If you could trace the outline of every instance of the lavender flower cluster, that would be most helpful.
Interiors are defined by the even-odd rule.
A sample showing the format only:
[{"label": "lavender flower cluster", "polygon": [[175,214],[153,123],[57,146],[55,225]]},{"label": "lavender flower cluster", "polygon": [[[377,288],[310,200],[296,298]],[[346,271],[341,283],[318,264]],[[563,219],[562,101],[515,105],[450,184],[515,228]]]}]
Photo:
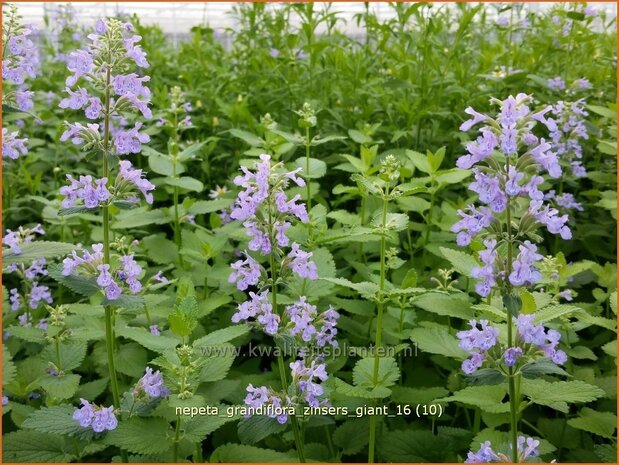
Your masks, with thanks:
[{"label": "lavender flower cluster", "polygon": [[[506,454],[499,452],[495,452],[492,448],[490,441],[484,441],[477,452],[469,451],[465,463],[485,463],[498,462],[507,463],[512,462],[510,458],[511,454]],[[519,462],[524,462],[531,458],[539,456],[539,451],[538,449],[540,441],[530,437],[519,436],[517,441]]]},{"label": "lavender flower cluster", "polygon": [[[8,92],[3,93],[3,103],[16,106],[20,111],[31,111],[34,106],[33,98],[34,92],[28,90],[27,79],[35,77],[40,67],[38,50],[34,42],[30,37],[33,33],[33,29],[21,26],[15,6],[11,5],[9,16],[3,21],[8,25],[3,28],[3,35],[2,40],[5,45],[2,64],[2,79],[6,81],[4,89],[8,89]],[[2,131],[2,157],[14,160],[18,159],[20,155],[26,155],[28,151],[26,144],[28,138],[19,138],[19,131],[11,131],[3,126]]]},{"label": "lavender flower cluster", "polygon": [[146,367],[144,376],[137,382],[133,392],[133,396],[138,396],[143,393],[150,398],[160,398],[167,397],[170,393],[169,389],[165,386],[163,378],[159,370],[153,372],[152,368]]},{"label": "lavender flower cluster", "polygon": [[[539,282],[540,276],[537,264],[542,258],[531,239],[535,239],[534,231],[541,224],[552,234],[559,234],[564,240],[572,237],[567,214],[560,215],[557,209],[546,203],[544,193],[539,189],[545,180],[540,174],[545,171],[550,177],[557,178],[562,172],[557,155],[549,142],[533,133],[533,129],[539,122],[551,132],[558,130],[556,120],[545,116],[552,111],[551,105],[535,112],[530,110],[531,97],[525,94],[519,94],[501,101],[492,98],[491,102],[501,107],[496,118],[480,113],[469,107],[464,111],[473,117],[461,125],[461,131],[467,131],[477,124],[484,123],[477,140],[466,144],[467,153],[457,160],[457,167],[464,169],[472,169],[475,179],[468,188],[479,195],[480,206],[469,205],[465,211],[457,210],[461,219],[452,226],[452,231],[457,233],[456,242],[461,246],[468,245],[480,233],[485,232],[484,249],[479,254],[481,265],[472,269],[473,276],[479,280],[476,286],[477,293],[484,297],[488,296],[496,286],[508,282],[514,286],[528,286]],[[499,253],[499,246],[506,240],[504,235],[491,232],[497,230],[502,215],[509,215],[512,221],[520,219],[513,240],[518,246],[519,253],[508,273],[506,260]],[[509,213],[507,207],[511,200]],[[511,222],[507,227],[512,228]]]},{"label": "lavender flower cluster", "polygon": [[[338,313],[331,307],[322,313],[303,296],[285,308],[281,316],[270,299],[271,292],[278,286],[278,282],[293,274],[306,279],[318,279],[316,264],[311,259],[313,253],[304,251],[298,243],[290,241],[286,231],[296,222],[308,223],[309,219],[305,204],[300,201],[300,194],[289,199],[285,191],[291,181],[302,188],[306,182],[298,175],[301,170],[286,171],[280,163],[272,165],[270,155],[261,155],[254,172],[242,166],[243,175],[235,178],[234,183],[242,188],[229,214],[231,219],[242,221],[250,240],[248,246],[250,250],[276,259],[271,261],[272,267],[277,263],[279,267],[271,270],[270,281],[266,269],[245,250],[245,258],[232,264],[229,281],[243,291],[252,286],[259,286],[258,292],[249,291],[249,300],[240,304],[231,321],[237,323],[243,321],[260,328],[268,335],[284,335],[298,339],[300,359],[291,363],[292,383],[288,392],[278,393],[265,386],[260,387],[248,386],[245,404],[251,407],[293,407],[300,403],[317,406],[325,391],[320,383],[328,379],[321,355],[309,355],[305,349],[310,347],[323,348],[328,345],[337,346],[336,340]],[[267,414],[284,425],[288,419],[287,413],[271,411]],[[290,249],[286,254],[285,247]]]},{"label": "lavender flower cluster", "polygon": [[586,101],[581,98],[574,102],[559,101],[553,106],[551,111],[556,121],[556,128],[550,134],[554,149],[559,157],[567,164],[571,167],[572,174],[577,178],[581,178],[586,176],[586,170],[582,163],[583,150],[581,141],[588,139],[588,132],[584,122],[589,113],[585,109]]},{"label": "lavender flower cluster", "polygon": [[25,228],[20,226],[17,231],[14,231],[7,229],[2,241],[3,246],[8,246],[13,254],[21,254],[21,249],[20,245],[30,243],[36,237],[35,234],[46,235],[40,223],[31,228]]},{"label": "lavender flower cluster", "polygon": [[97,406],[82,398],[80,399],[82,407],[74,410],[73,417],[83,428],[91,428],[94,432],[99,433],[108,430],[113,430],[117,427],[118,423],[115,415],[113,406],[107,407]]},{"label": "lavender flower cluster", "polygon": [[152,205],[153,197],[151,192],[155,189],[154,185],[144,177],[142,169],[135,169],[129,160],[121,160],[119,164],[119,171],[113,186],[108,187],[108,178],[93,179],[91,175],[80,176],[78,180],[67,174],[70,185],[60,188],[60,194],[64,196],[62,203],[63,208],[69,208],[75,206],[80,200],[84,207],[91,209],[106,205],[113,201],[123,200],[132,203],[139,203],[139,198],[135,195],[136,191],[141,192],[146,202]]},{"label": "lavender flower cluster", "polygon": [[97,276],[96,281],[98,285],[105,293],[107,300],[115,300],[119,298],[123,291],[122,284],[126,285],[132,294],[138,294],[142,289],[142,285],[138,278],[142,272],[142,268],[134,259],[134,255],[123,255],[119,257],[120,267],[114,271],[111,270],[111,265],[104,262],[103,244],[98,243],[92,246],[93,254],[86,250],[81,257],[73,250],[71,257],[64,258],[62,276],[69,276],[79,270],[84,276]]},{"label": "lavender flower cluster", "polygon": [[456,336],[460,341],[459,345],[464,350],[470,353],[470,357],[462,363],[462,371],[467,374],[473,374],[486,363],[490,367],[501,368],[503,363],[506,367],[516,367],[519,363],[524,363],[544,357],[548,358],[557,365],[562,365],[568,360],[565,352],[557,349],[561,336],[559,332],[552,329],[546,330],[543,325],[535,325],[534,320],[534,315],[528,314],[519,314],[516,320],[517,334],[515,346],[505,348],[498,341],[499,332],[498,328],[491,326],[487,320],[476,321],[472,319],[469,323],[472,329],[458,332]]}]

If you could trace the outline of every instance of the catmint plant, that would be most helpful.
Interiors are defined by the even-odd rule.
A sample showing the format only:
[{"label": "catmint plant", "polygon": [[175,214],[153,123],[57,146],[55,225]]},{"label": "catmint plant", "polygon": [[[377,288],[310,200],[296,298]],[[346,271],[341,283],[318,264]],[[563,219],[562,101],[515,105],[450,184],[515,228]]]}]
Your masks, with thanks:
[{"label": "catmint plant", "polygon": [[[97,20],[85,48],[71,52],[67,61],[67,69],[72,73],[66,80],[65,96],[58,105],[63,109],[84,110],[85,122],[66,123],[66,129],[61,138],[62,141],[69,140],[83,150],[97,155],[102,161],[101,177],[97,179],[86,176],[75,179],[68,174],[70,185],[61,189],[65,213],[100,208],[102,212],[103,242],[92,246],[93,253],[87,251],[81,256],[75,252],[63,262],[62,276],[77,274],[96,275],[96,283],[105,293],[106,341],[114,408],[120,408],[120,398],[115,365],[114,349],[115,339],[112,321],[115,313],[114,303],[121,295],[125,286],[131,294],[141,291],[139,276],[142,270],[129,253],[112,261],[110,233],[110,209],[112,205],[126,207],[141,202],[135,192],[140,192],[148,204],[153,201],[151,192],[155,187],[143,177],[142,170],[135,169],[129,160],[118,161],[117,156],[140,153],[141,144],[149,141],[149,137],[141,131],[143,123],[136,121],[131,129],[111,132],[113,119],[122,117],[130,111],[137,111],[144,118],[152,118],[152,113],[149,107],[150,91],[145,85],[150,77],[137,75],[134,70],[149,68],[145,53],[138,44],[142,37],[133,34],[133,25],[110,18]],[[112,173],[115,169],[117,173],[113,183]],[[73,208],[78,201],[81,208]]]},{"label": "catmint plant", "polygon": [[[492,449],[491,441],[484,441],[477,452],[469,451],[465,463],[485,463],[498,462],[509,463],[514,461],[509,457],[515,457],[510,445],[506,453],[496,452]],[[517,448],[515,454],[517,458],[516,462],[525,462],[539,456],[539,452],[538,448],[540,441],[530,437],[519,436],[517,439]]]},{"label": "catmint plant", "polygon": [[[289,199],[286,190],[292,182],[301,188],[307,184],[300,175],[301,167],[288,172],[281,162],[272,164],[270,155],[262,154],[253,171],[242,165],[243,174],[234,178],[234,183],[242,188],[231,208],[230,215],[231,219],[242,221],[249,239],[248,247],[251,252],[243,251],[243,257],[231,265],[232,271],[228,280],[242,291],[252,288],[256,291],[249,291],[249,300],[240,304],[232,319],[235,323],[244,321],[272,336],[286,336],[295,338],[300,349],[297,355],[301,358],[289,364],[292,380],[288,381],[283,355],[278,351],[278,362],[282,392],[271,388],[248,386],[245,402],[249,407],[257,408],[272,405],[278,407],[293,407],[304,404],[316,406],[326,401],[321,383],[328,378],[320,349],[328,345],[335,346],[336,325],[339,314],[331,307],[322,313],[303,296],[280,312],[278,304],[279,287],[283,285],[294,275],[305,279],[314,280],[318,278],[317,266],[312,260],[312,252],[305,252],[299,244],[290,239],[287,232],[296,222],[309,223],[307,211],[298,194]],[[272,412],[267,414],[283,424],[291,419],[299,460],[305,461],[301,433],[296,416]],[[263,266],[261,257],[267,257],[268,263]]]},{"label": "catmint plant", "polygon": [[476,290],[481,297],[488,297],[499,290],[502,295],[507,317],[507,346],[498,343],[499,330],[484,320],[470,322],[471,330],[458,332],[461,347],[472,355],[461,366],[465,373],[472,374],[484,365],[497,369],[508,378],[509,386],[511,430],[511,462],[520,461],[517,420],[520,410],[520,399],[516,392],[523,364],[545,357],[557,364],[566,363],[566,354],[557,348],[561,336],[559,332],[534,323],[535,315],[519,314],[521,303],[517,290],[535,285],[542,278],[539,267],[543,256],[536,245],[543,240],[537,231],[540,226],[566,240],[571,238],[571,231],[567,225],[568,217],[544,202],[544,193],[540,188],[545,180],[541,175],[545,173],[554,178],[561,176],[562,170],[551,144],[533,132],[534,127],[539,123],[551,132],[557,129],[556,122],[546,116],[553,109],[549,105],[538,111],[531,111],[532,98],[524,93],[501,101],[493,98],[490,102],[499,107],[497,115],[491,116],[477,112],[470,107],[464,111],[472,117],[461,125],[460,130],[467,131],[481,122],[480,137],[466,145],[467,153],[457,160],[457,167],[472,170],[475,178],[468,188],[477,194],[481,205],[477,207],[470,205],[466,211],[458,210],[461,219],[451,228],[457,235],[457,244],[466,246],[479,236],[483,242],[483,248],[479,253],[480,265],[473,268],[471,274],[478,279]]}]

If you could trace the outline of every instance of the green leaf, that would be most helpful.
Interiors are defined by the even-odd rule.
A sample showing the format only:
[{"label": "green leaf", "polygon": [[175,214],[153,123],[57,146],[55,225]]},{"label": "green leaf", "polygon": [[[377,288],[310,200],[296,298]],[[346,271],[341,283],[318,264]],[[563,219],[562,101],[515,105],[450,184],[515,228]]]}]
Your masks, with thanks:
[{"label": "green leaf", "polygon": [[141,377],[144,373],[144,368],[147,362],[147,354],[145,349],[138,344],[132,342],[121,345],[116,355],[116,367],[117,371],[132,377]]},{"label": "green leaf", "polygon": [[442,171],[436,176],[436,180],[440,185],[449,184],[458,184],[460,183],[471,175],[471,170],[462,170],[457,168],[453,168],[453,169]]},{"label": "green leaf", "polygon": [[36,259],[44,258],[49,259],[70,254],[73,250],[80,250],[76,245],[67,243],[38,240],[28,243],[24,243],[20,244],[21,253],[17,254],[13,253],[10,249],[3,249],[2,254],[2,260],[4,266],[12,263],[29,263]]},{"label": "green leaf", "polygon": [[436,402],[459,402],[468,405],[478,407],[483,410],[490,413],[506,413],[510,411],[510,406],[508,402],[503,402],[506,392],[505,387],[501,385],[483,385],[481,386],[470,386],[454,393],[452,396],[436,399]]},{"label": "green leaf", "polygon": [[[150,169],[154,172],[166,176],[172,176],[175,172],[174,163],[170,157],[161,154],[155,153],[149,153],[148,156],[148,161]],[[184,171],[184,167],[179,163],[176,168],[176,174],[180,174]]]},{"label": "green leaf", "polygon": [[521,372],[525,378],[536,378],[542,375],[550,374],[554,374],[564,376],[570,376],[566,371],[561,368],[549,359],[547,358],[543,358],[532,362],[528,363],[521,368]]},{"label": "green leaf", "polygon": [[[224,344],[220,346],[209,346],[202,349],[206,352],[202,355],[209,358],[203,361],[204,365],[201,370],[200,375],[200,382],[211,382],[218,381],[225,378],[233,363],[235,358],[235,348],[230,344]],[[211,355],[207,353],[211,351]],[[218,350],[218,352],[213,351]]]},{"label": "green leaf", "polygon": [[182,162],[192,159],[196,159],[195,155],[208,141],[200,141],[202,142],[197,142],[190,145],[183,150],[183,151],[178,154],[178,159]]},{"label": "green leaf", "polygon": [[48,266],[48,275],[61,284],[62,284],[74,292],[85,297],[89,297],[100,292],[100,288],[96,282],[96,277],[91,277],[87,278],[82,276],[72,274],[67,276],[62,275],[62,265],[58,264],[55,264]]},{"label": "green leaf", "polygon": [[71,450],[66,447],[64,439],[60,436],[41,432],[21,430],[3,435],[2,439],[3,443],[3,462],[7,463],[24,462],[34,463],[49,462],[53,463],[70,462],[77,457],[73,454],[66,451]]},{"label": "green leaf", "polygon": [[16,368],[12,360],[12,357],[6,345],[2,345],[2,385],[5,386],[9,384],[14,380],[16,373]]},{"label": "green leaf", "polygon": [[159,264],[170,264],[178,261],[178,253],[176,244],[170,240],[166,238],[162,235],[153,235],[143,238],[141,242],[145,248],[150,259]]},{"label": "green leaf", "polygon": [[175,311],[168,316],[168,320],[170,324],[170,328],[172,332],[181,337],[190,335],[197,324],[197,317],[198,307],[196,298],[192,295],[188,295],[175,307]]},{"label": "green leaf", "polygon": [[10,326],[7,330],[11,335],[19,339],[30,342],[42,344],[46,342],[45,335],[45,331],[41,329],[34,327]]},{"label": "green leaf", "polygon": [[207,436],[215,431],[226,423],[237,420],[239,418],[232,416],[223,416],[223,413],[228,406],[222,405],[218,406],[220,412],[219,415],[197,415],[183,420],[181,425],[184,431],[183,438],[195,443],[203,441]]},{"label": "green leaf", "polygon": [[579,416],[568,420],[568,424],[573,427],[579,429],[607,438],[613,438],[615,430],[617,426],[617,417],[614,413],[608,412],[601,412],[585,407],[579,412]]},{"label": "green leaf", "polygon": [[131,229],[154,224],[164,224],[170,222],[170,220],[166,215],[164,209],[160,209],[148,210],[144,207],[122,212],[115,216],[116,221],[112,225],[112,229]]},{"label": "green leaf", "polygon": [[561,317],[579,312],[581,308],[570,305],[550,305],[552,306],[547,306],[538,310],[535,315],[535,321],[539,324],[543,324]]},{"label": "green leaf", "polygon": [[163,418],[149,418],[133,417],[127,420],[119,422],[117,428],[107,433],[104,439],[105,443],[119,447],[132,453],[145,454],[153,454],[166,452],[172,445],[172,441],[168,434],[169,423]]},{"label": "green leaf", "polygon": [[411,299],[412,304],[428,312],[444,316],[448,316],[461,319],[469,320],[474,318],[474,312],[470,309],[470,305],[467,295],[462,293],[454,294],[447,294],[435,292],[428,292]]},{"label": "green leaf", "polygon": [[271,418],[265,415],[256,415],[249,418],[241,420],[238,425],[238,435],[242,443],[249,444],[254,444],[273,434],[282,434],[287,428],[287,424],[280,424],[275,418]]},{"label": "green leaf", "polygon": [[220,211],[226,208],[232,203],[232,199],[228,199],[220,198],[222,199],[206,200],[201,200],[194,203],[189,207],[187,209],[188,213],[193,215],[206,214],[214,212]]},{"label": "green leaf", "polygon": [[65,216],[82,213],[87,212],[91,212],[94,210],[83,206],[74,206],[76,207],[64,208],[60,208],[58,211],[58,216]]},{"label": "green leaf", "polygon": [[356,290],[362,296],[368,299],[373,299],[378,291],[379,289],[377,284],[372,282],[366,282],[354,283],[344,278],[319,278],[326,281]]},{"label": "green leaf", "polygon": [[406,150],[406,154],[413,163],[416,168],[424,173],[429,174],[433,171],[432,170],[428,162],[428,158],[422,153],[410,150]]},{"label": "green leaf", "polygon": [[204,186],[202,182],[194,178],[185,176],[178,178],[173,178],[169,177],[165,179],[165,184],[172,186],[177,187],[191,191],[200,192],[204,190]]},{"label": "green leaf", "polygon": [[428,404],[432,402],[436,399],[444,396],[448,394],[448,392],[445,388],[439,387],[419,388],[415,388],[404,386],[394,386],[392,389],[392,394],[391,398],[393,402],[403,404]]},{"label": "green leaf", "polygon": [[40,380],[40,385],[43,390],[45,390],[47,394],[54,398],[63,400],[72,398],[78,388],[80,379],[80,375],[74,374],[67,374],[62,376],[46,376]]},{"label": "green leaf", "polygon": [[419,213],[423,213],[429,209],[431,204],[426,200],[420,197],[412,196],[407,197],[402,197],[397,200],[399,206],[401,210],[407,211],[411,211]]},{"label": "green leaf", "polygon": [[355,129],[348,129],[348,134],[352,140],[358,144],[366,145],[372,143],[372,138],[359,131]]},{"label": "green leaf", "polygon": [[400,372],[396,360],[392,357],[379,357],[378,374],[377,383],[374,383],[374,371],[375,357],[367,357],[359,360],[355,365],[353,372],[353,381],[355,386],[364,387],[370,389],[380,386],[385,387],[389,387],[394,385],[400,377]]},{"label": "green leaf", "polygon": [[401,231],[407,229],[409,220],[408,215],[400,213],[388,213],[386,216],[386,221],[383,226],[382,217],[379,213],[373,218],[372,222],[372,226],[382,229],[383,228],[387,230],[396,231]]},{"label": "green leaf", "polygon": [[438,247],[443,257],[449,261],[452,265],[453,269],[464,276],[471,277],[471,269],[479,266],[477,259],[471,255],[458,250],[442,247]]},{"label": "green leaf", "polygon": [[567,403],[590,402],[605,395],[604,391],[598,387],[578,380],[570,381],[548,382],[541,379],[522,379],[522,393],[530,398],[531,402],[536,404],[548,406],[554,409],[567,413],[569,409]]},{"label": "green leaf", "polygon": [[414,462],[437,463],[444,462],[447,454],[451,451],[451,445],[449,439],[443,436],[434,434],[430,431],[418,430],[400,430],[386,433],[380,437],[377,447],[379,457],[381,462],[393,462],[397,463],[408,462]]},{"label": "green leaf", "polygon": [[228,342],[249,332],[248,326],[244,325],[235,325],[214,331],[211,333],[196,340],[193,344],[194,348],[204,347],[210,345],[216,345]]},{"label": "green leaf", "polygon": [[358,419],[349,419],[337,428],[333,434],[333,441],[340,449],[341,447],[343,455],[352,455],[361,452],[368,443],[369,421],[363,417]]},{"label": "green leaf", "polygon": [[324,176],[327,171],[327,167],[326,163],[320,160],[313,158],[309,158],[309,173],[307,173],[306,164],[306,158],[302,157],[295,160],[295,166],[302,169],[301,172],[304,178],[316,179]]},{"label": "green leaf", "polygon": [[353,386],[336,377],[335,381],[336,391],[341,394],[352,397],[370,399],[380,399],[388,397],[391,393],[390,389],[382,386],[378,386],[370,390],[357,386]]},{"label": "green leaf", "polygon": [[176,338],[164,335],[157,336],[152,334],[144,328],[139,327],[117,326],[116,331],[117,335],[130,339],[131,339],[144,347],[155,352],[161,353],[174,348],[179,344],[179,340]]},{"label": "green leaf", "polygon": [[230,129],[229,131],[233,136],[242,140],[252,147],[263,147],[265,143],[263,139],[255,135],[243,130],[237,129]]},{"label": "green leaf", "polygon": [[422,351],[454,358],[461,360],[467,358],[467,353],[459,347],[456,337],[450,334],[447,328],[434,326],[426,328],[416,328],[412,330],[410,338],[416,345]]},{"label": "green leaf", "polygon": [[233,444],[226,444],[216,448],[210,458],[210,462],[219,463],[252,463],[256,462],[267,463],[273,462],[274,463],[291,462],[297,459],[296,453],[292,451],[288,453],[279,452],[269,449],[265,449],[247,445]]},{"label": "green leaf", "polygon": [[[79,367],[86,356],[88,346],[85,341],[71,340],[60,342],[59,348],[62,370],[67,371],[73,370]],[[43,350],[41,354],[44,360],[57,362],[57,354],[54,345],[50,344]]]},{"label": "green leaf", "polygon": [[22,428],[28,429],[45,433],[49,433],[72,436],[79,436],[83,439],[88,438],[92,436],[92,429],[81,427],[77,421],[72,416],[77,407],[66,404],[62,404],[54,407],[43,407],[31,413],[22,424]]}]

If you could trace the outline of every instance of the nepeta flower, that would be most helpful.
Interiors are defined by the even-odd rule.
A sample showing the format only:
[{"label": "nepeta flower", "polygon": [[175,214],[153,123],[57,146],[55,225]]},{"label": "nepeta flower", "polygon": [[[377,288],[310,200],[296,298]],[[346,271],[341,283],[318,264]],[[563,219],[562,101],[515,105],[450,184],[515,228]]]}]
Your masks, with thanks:
[{"label": "nepeta flower", "polygon": [[565,90],[566,84],[565,86],[565,81],[560,77],[556,77],[554,78],[548,79],[547,84],[550,89],[557,90]]},{"label": "nepeta flower", "polygon": [[37,309],[41,301],[51,304],[53,301],[49,287],[40,285],[38,283],[34,282],[30,291],[29,298],[29,305],[31,309]]},{"label": "nepeta flower", "polygon": [[149,332],[154,335],[157,336],[158,336],[161,334],[159,328],[160,327],[156,324],[149,326]]},{"label": "nepeta flower", "polygon": [[19,131],[9,132],[7,128],[2,128],[2,154],[3,158],[6,157],[14,160],[18,159],[20,155],[25,155],[29,152],[25,144],[29,140],[26,138],[18,138]]},{"label": "nepeta flower", "polygon": [[330,345],[336,348],[338,344],[335,338],[337,331],[336,325],[340,315],[330,306],[326,311],[319,315],[316,306],[309,303],[305,296],[301,296],[296,302],[286,307],[285,314],[290,323],[287,327],[290,335],[294,336],[298,336],[306,343],[314,343],[321,348]]},{"label": "nepeta flower", "polygon": [[229,283],[236,283],[238,289],[242,291],[246,290],[250,286],[258,284],[261,274],[261,268],[258,262],[246,253],[246,260],[238,260],[230,266],[233,270],[229,277]]},{"label": "nepeta flower", "polygon": [[[511,454],[496,452],[492,449],[490,441],[486,441],[481,444],[480,449],[476,452],[469,451],[465,463],[481,463],[500,462],[507,463],[512,462],[510,458]],[[539,456],[539,451],[538,449],[540,442],[533,438],[529,437],[519,436],[517,440],[518,454],[518,462],[526,462],[528,459]],[[509,448],[511,451],[511,444]]]},{"label": "nepeta flower", "polygon": [[326,381],[328,377],[326,370],[326,365],[313,360],[308,364],[306,358],[290,363],[293,381],[294,384],[305,401],[311,407],[316,407],[320,404],[319,397],[323,395],[324,391],[323,386],[315,381]]},{"label": "nepeta flower", "polygon": [[280,319],[279,315],[273,312],[273,307],[269,299],[269,290],[259,293],[249,292],[250,300],[244,302],[238,305],[238,311],[232,317],[231,321],[238,324],[240,321],[253,322],[261,327],[268,335],[274,335],[278,333]]},{"label": "nepeta flower", "polygon": [[123,159],[119,164],[119,173],[115,185],[116,192],[123,193],[134,188],[140,191],[144,197],[145,201],[151,205],[153,201],[153,196],[151,192],[155,189],[154,185],[144,177],[141,169],[134,169],[129,161]]},{"label": "nepeta flower", "polygon": [[114,413],[114,407],[101,407],[93,404],[82,398],[81,400],[82,407],[74,411],[73,417],[82,427],[86,428],[90,427],[95,432],[102,432],[106,430],[114,430],[117,426],[118,423]]},{"label": "nepeta flower", "polygon": [[89,175],[82,176],[77,180],[67,173],[67,178],[70,182],[70,186],[65,186],[60,189],[60,194],[65,197],[62,202],[62,206],[65,208],[73,207],[78,200],[82,200],[85,207],[91,209],[96,208],[107,203],[111,196],[107,186],[108,178],[94,179]]},{"label": "nepeta flower", "polygon": [[[270,405],[277,408],[281,408],[286,406],[290,403],[290,399],[287,397],[281,397],[277,395],[265,386],[255,388],[252,384],[249,384],[246,389],[248,393],[244,400],[245,404],[250,407],[256,409],[267,407]],[[267,409],[266,414],[271,418],[276,418],[279,424],[285,424],[288,419],[287,413],[276,413],[274,409]]]},{"label": "nepeta flower", "polygon": [[300,277],[312,280],[318,279],[317,268],[314,262],[309,259],[314,255],[310,252],[303,251],[297,243],[293,243],[287,258],[289,260],[288,265],[292,270],[294,272]]},{"label": "nepeta flower", "polygon": [[126,154],[138,154],[141,150],[141,144],[149,142],[150,138],[147,134],[138,132],[142,125],[142,123],[136,122],[134,127],[126,131],[117,131],[114,137],[114,143],[116,150],[119,155]]},{"label": "nepeta flower", "polygon": [[585,99],[580,99],[574,102],[569,102],[559,101],[553,106],[551,111],[556,120],[556,125],[555,129],[551,131],[551,136],[553,149],[560,158],[572,167],[572,173],[577,177],[582,177],[586,176],[586,171],[581,162],[583,155],[583,149],[581,144],[581,140],[585,140],[589,138],[585,122],[588,113],[585,109],[586,103]]},{"label": "nepeta flower", "polygon": [[44,235],[45,232],[39,223],[32,228],[25,228],[20,226],[17,231],[14,231],[7,229],[2,241],[3,245],[8,246],[13,254],[20,254],[21,250],[20,245],[30,243],[35,238],[35,234]]},{"label": "nepeta flower", "polygon": [[[529,238],[535,227],[543,224],[551,234],[560,234],[563,239],[571,238],[567,215],[559,215],[557,210],[544,204],[545,194],[540,188],[544,182],[543,170],[554,178],[562,173],[556,154],[551,149],[551,144],[531,132],[539,122],[552,132],[557,130],[557,122],[545,116],[553,110],[550,105],[537,112],[532,112],[528,105],[532,101],[528,95],[520,94],[501,101],[492,98],[491,103],[498,104],[500,108],[495,118],[481,114],[469,108],[465,111],[474,117],[460,127],[466,129],[481,122],[486,123],[480,130],[481,135],[477,140],[466,145],[468,153],[458,158],[457,165],[462,168],[472,168],[475,179],[468,188],[477,194],[482,207],[470,205],[466,211],[457,210],[461,219],[451,227],[456,234],[457,245],[468,245],[476,235],[484,232],[487,237],[484,241],[486,248],[479,253],[482,265],[473,269],[473,277],[480,279],[476,286],[477,293],[486,298],[497,285],[505,284],[507,278],[513,286],[528,286],[536,283],[541,279],[535,263],[543,258]],[[506,270],[507,262],[498,252],[499,246],[507,240],[504,235],[497,234],[498,229],[509,203],[511,223],[519,220],[521,225],[512,236],[510,245],[519,244],[520,254],[511,265],[511,269]],[[498,150],[504,158],[495,155]],[[517,198],[525,201],[516,203]]]},{"label": "nepeta flower", "polygon": [[499,330],[489,325],[488,320],[481,320],[479,323],[482,329],[478,329],[478,322],[472,319],[469,323],[472,329],[465,331],[459,331],[456,335],[460,342],[459,344],[462,349],[471,353],[472,357],[466,360],[462,363],[462,369],[464,373],[471,374],[481,367],[486,357],[486,352],[498,343],[498,338]]},{"label": "nepeta flower", "polygon": [[14,288],[10,290],[10,296],[9,298],[12,312],[13,311],[17,311],[19,308],[21,304],[21,297],[19,293],[18,289]]},{"label": "nepeta flower", "polygon": [[122,267],[112,271],[110,264],[104,263],[103,244],[98,243],[92,246],[93,254],[85,250],[81,258],[74,250],[71,256],[64,259],[62,274],[68,276],[78,271],[82,271],[86,276],[95,277],[98,285],[105,293],[107,300],[115,300],[119,298],[123,290],[121,286],[124,283],[133,295],[141,291],[142,286],[138,279],[142,269],[133,258],[133,255],[127,255],[118,257]]},{"label": "nepeta flower", "polygon": [[158,369],[155,373],[150,367],[146,367],[145,374],[137,383],[134,390],[135,395],[141,392],[146,393],[148,397],[154,398],[161,397],[167,397],[170,393],[169,389],[165,385],[161,374]]}]

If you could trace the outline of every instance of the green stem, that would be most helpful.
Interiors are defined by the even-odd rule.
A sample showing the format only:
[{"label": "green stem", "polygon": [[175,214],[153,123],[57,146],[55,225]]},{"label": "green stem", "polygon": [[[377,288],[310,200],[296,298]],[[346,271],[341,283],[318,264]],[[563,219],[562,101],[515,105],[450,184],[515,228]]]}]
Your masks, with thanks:
[{"label": "green stem", "polygon": [[181,417],[182,416],[178,415],[176,421],[175,429],[175,433],[173,449],[173,462],[176,463],[178,462],[178,448],[180,440],[180,433]]},{"label": "green stem", "polygon": [[[269,257],[272,283],[272,301],[273,311],[277,314],[277,273],[275,263],[275,258],[273,252],[271,252]],[[302,441],[296,416],[292,415],[291,418],[292,427],[298,456],[300,462],[305,462],[305,460]],[[280,375],[281,384],[285,394],[287,394],[289,386],[286,375],[286,370],[282,350],[278,350],[277,353],[278,368]],[[274,243],[272,226],[273,222],[271,211],[271,207],[269,204],[269,233],[272,243]]]},{"label": "green stem", "polygon": [[[379,299],[377,305],[377,318],[374,351],[374,362],[373,383],[375,387],[378,383],[380,358],[378,354],[378,349],[382,344],[382,329],[384,309],[383,293],[385,285],[385,280],[386,268],[385,264],[386,246],[386,237],[385,232],[382,233],[380,245],[380,271],[379,294]],[[373,464],[375,456],[375,447],[377,419],[375,415],[371,415],[370,420],[368,462]],[[388,203],[389,187],[388,184],[385,190],[383,201],[382,220],[383,228],[386,224],[387,211]]]},{"label": "green stem", "polygon": [[[508,383],[509,387],[511,443],[511,458],[513,463],[518,463],[518,426],[519,400],[516,393],[515,380],[515,376],[513,367],[509,367]],[[506,276],[509,277],[512,271],[513,255],[513,240],[511,220],[511,212],[510,197],[507,196],[506,214],[507,232],[507,261]],[[507,309],[507,339],[508,347],[513,347],[513,342],[512,313],[510,309]],[[512,288],[508,278],[506,280],[507,290],[507,294],[511,296]],[[506,172],[509,172],[510,164],[509,156],[506,159]]]},{"label": "green stem", "polygon": [[[114,318],[114,309],[108,305],[105,309],[106,341],[106,348],[108,360],[108,364],[114,407],[119,410],[121,406],[117,376],[115,365],[115,337],[113,324]],[[103,146],[104,151],[103,156],[103,178],[109,178],[109,163],[108,165],[110,138],[110,120],[111,116],[110,112],[111,98],[110,87],[111,89],[111,67],[107,65],[106,76],[104,125]],[[103,206],[103,226],[104,264],[110,264],[110,226],[109,207],[107,204]],[[127,452],[121,449],[122,462],[128,462]]]},{"label": "green stem", "polygon": [[195,463],[202,463],[204,462],[203,455],[202,446],[201,442],[197,442],[199,443],[196,443],[196,449],[194,454],[193,461]]},{"label": "green stem", "polygon": [[311,209],[311,202],[310,167],[310,129],[308,126],[306,129],[306,143],[305,141],[306,149],[306,168],[305,170],[307,198],[306,200],[308,213]]}]

